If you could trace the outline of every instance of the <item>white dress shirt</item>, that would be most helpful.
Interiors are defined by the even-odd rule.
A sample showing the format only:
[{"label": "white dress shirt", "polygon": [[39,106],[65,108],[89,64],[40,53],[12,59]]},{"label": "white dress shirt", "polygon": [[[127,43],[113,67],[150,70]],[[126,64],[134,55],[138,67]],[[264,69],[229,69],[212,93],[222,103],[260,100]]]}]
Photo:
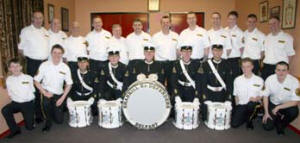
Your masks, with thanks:
[{"label": "white dress shirt", "polygon": [[264,82],[262,78],[253,74],[252,75],[250,78],[246,78],[245,75],[241,75],[236,78],[235,77],[234,84],[234,88],[233,95],[239,98],[238,99],[239,102],[236,104],[243,105],[247,104],[250,100],[251,97],[255,97],[260,96],[260,93],[262,88],[264,84]]},{"label": "white dress shirt", "polygon": [[101,61],[105,61],[107,60],[107,56],[108,42],[111,37],[111,33],[110,32],[103,29],[99,32],[98,32],[94,30],[87,34],[86,39],[88,43],[88,48],[87,48],[89,52],[89,58],[95,60]]},{"label": "white dress shirt", "polygon": [[203,58],[204,54],[204,50],[205,48],[209,48],[210,44],[209,42],[208,33],[205,29],[198,26],[197,25],[196,29],[192,30],[188,28],[182,31],[179,36],[178,45],[177,47],[179,48],[182,46],[192,46],[192,53],[191,58],[194,59],[199,59]]},{"label": "white dress shirt", "polygon": [[48,30],[49,36],[49,40],[48,45],[49,45],[48,47],[49,51],[49,55],[51,54],[51,50],[54,45],[58,44],[62,46],[63,46],[63,43],[64,41],[67,37],[66,33],[62,31],[57,31],[59,32],[55,33],[50,29]]},{"label": "white dress shirt", "polygon": [[110,40],[109,43],[109,48],[115,49],[113,48],[115,48],[119,50],[120,54],[120,62],[121,62],[126,65],[127,65],[129,61],[128,56],[128,49],[126,43],[126,39],[123,37],[121,37],[118,39],[113,36]]},{"label": "white dress shirt", "polygon": [[264,48],[265,34],[260,31],[256,28],[251,32],[250,33],[247,29],[244,33],[244,49],[243,53],[242,58],[246,58],[247,57],[252,59],[253,60],[260,60],[261,58],[261,52],[264,51]]},{"label": "white dress shirt", "polygon": [[59,95],[63,93],[63,87],[64,81],[65,81],[67,85],[71,85],[73,82],[71,76],[70,68],[66,64],[61,61],[58,65],[54,65],[52,61],[49,60],[44,62],[40,65],[37,75],[34,78],[35,81],[40,82],[42,81],[42,87],[49,92]]},{"label": "white dress shirt", "polygon": [[296,95],[295,91],[296,91],[297,88],[299,88],[299,83],[298,79],[288,74],[283,82],[284,83],[281,83],[279,82],[276,74],[273,74],[266,79],[265,85],[265,89],[263,93],[264,96],[270,96],[270,100],[273,104],[277,105],[285,103],[291,101],[300,101],[300,97]]},{"label": "white dress shirt", "polygon": [[267,64],[271,64],[275,65],[277,63],[281,61],[284,61],[288,63],[288,57],[291,56],[295,55],[295,52],[293,46],[293,37],[286,33],[282,31],[281,31],[276,35],[272,35],[272,33],[268,34],[265,40],[264,46],[265,48],[265,57],[263,61],[263,62]]},{"label": "white dress shirt", "polygon": [[[223,52],[222,57],[223,59],[227,59],[227,50],[233,49],[232,48],[229,34],[222,28],[218,30],[217,31],[213,29],[210,29],[208,32],[210,42],[211,46],[215,44],[222,45],[223,45]],[[213,57],[212,52],[210,47],[209,58],[212,58]]]},{"label": "white dress shirt", "polygon": [[87,51],[86,42],[85,38],[81,36],[76,37],[70,36],[65,40],[63,46],[64,44],[65,52],[64,57],[66,58],[68,62],[77,62],[77,60],[78,56],[85,55],[87,55]]},{"label": "white dress shirt", "polygon": [[42,27],[38,29],[39,28],[36,28],[32,25],[26,27],[21,30],[20,38],[20,42],[18,46],[18,49],[23,50],[25,56],[26,56],[32,59],[39,60],[45,60],[49,56],[49,52],[48,45],[49,35],[48,31],[44,28]]},{"label": "white dress shirt", "polygon": [[231,51],[230,56],[229,54],[228,58],[236,58],[241,57],[241,52],[240,50],[243,46],[242,40],[243,38],[243,31],[236,25],[231,29],[228,27],[225,28],[226,32],[227,31],[230,38],[231,43],[230,45],[232,50]]},{"label": "white dress shirt", "polygon": [[33,82],[33,78],[31,76],[21,73],[23,74],[21,74],[17,76],[12,75],[7,77],[6,81],[7,89],[9,97],[13,100],[12,101],[19,103],[22,103],[31,101],[35,98],[34,94],[35,90]]},{"label": "white dress shirt", "polygon": [[168,34],[165,34],[161,31],[154,34],[152,38],[153,42],[153,43],[156,47],[155,52],[155,60],[160,61],[172,61],[176,60],[177,57],[176,54],[178,39],[178,34],[170,30]]},{"label": "white dress shirt", "polygon": [[149,34],[142,31],[143,32],[139,35],[137,35],[133,32],[126,37],[126,43],[128,50],[129,56],[129,60],[144,59],[144,46],[147,43],[151,42],[151,36]]}]

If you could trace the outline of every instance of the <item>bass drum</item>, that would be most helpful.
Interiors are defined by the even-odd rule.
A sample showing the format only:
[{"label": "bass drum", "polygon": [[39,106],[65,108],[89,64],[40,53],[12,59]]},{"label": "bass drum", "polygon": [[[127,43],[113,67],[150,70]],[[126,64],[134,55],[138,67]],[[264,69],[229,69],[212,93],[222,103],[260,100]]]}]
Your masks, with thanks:
[{"label": "bass drum", "polygon": [[139,129],[143,129],[147,130],[150,129],[154,129],[158,127],[164,123],[167,119],[169,115],[171,107],[170,100],[168,93],[164,86],[157,81],[146,79],[142,79],[144,80],[137,81],[132,84],[125,93],[122,106],[123,108],[123,112],[126,118],[131,124]]}]

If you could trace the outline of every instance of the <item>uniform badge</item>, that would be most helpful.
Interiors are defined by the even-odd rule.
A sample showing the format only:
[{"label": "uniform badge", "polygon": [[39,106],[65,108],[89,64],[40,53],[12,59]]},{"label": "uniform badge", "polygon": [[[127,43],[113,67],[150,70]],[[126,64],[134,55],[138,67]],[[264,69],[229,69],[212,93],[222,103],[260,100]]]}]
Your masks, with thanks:
[{"label": "uniform badge", "polygon": [[221,37],[226,38],[228,38],[224,35],[221,35]]},{"label": "uniform badge", "polygon": [[177,42],[177,39],[173,38],[172,39],[172,40]]},{"label": "uniform badge", "polygon": [[133,70],[133,74],[137,73],[136,72],[135,67]]},{"label": "uniform badge", "polygon": [[278,40],[279,43],[285,43],[285,41],[283,40]]},{"label": "uniform badge", "polygon": [[203,74],[204,72],[202,67],[199,67],[197,72],[200,74]]},{"label": "uniform badge", "polygon": [[96,77],[94,82],[96,83],[99,83],[99,79],[97,78]]},{"label": "uniform badge", "polygon": [[23,81],[22,84],[29,84],[29,82],[27,81]]},{"label": "uniform badge", "polygon": [[202,37],[204,36],[201,34],[197,34],[197,36]]},{"label": "uniform badge", "polygon": [[291,91],[291,89],[286,87],[284,87],[285,90],[290,91]]},{"label": "uniform badge", "polygon": [[253,86],[257,87],[261,87],[260,86],[259,84],[253,84]]},{"label": "uniform badge", "polygon": [[258,39],[254,37],[253,36],[252,40],[257,41]]},{"label": "uniform badge", "polygon": [[59,71],[60,74],[66,75],[66,73],[62,71]]},{"label": "uniform badge", "polygon": [[237,37],[237,36],[233,34],[232,37]]},{"label": "uniform badge", "polygon": [[105,75],[104,71],[102,69],[101,71],[101,75]]},{"label": "uniform badge", "polygon": [[150,41],[147,39],[142,39],[145,41]]},{"label": "uniform badge", "polygon": [[206,95],[204,94],[202,96],[204,101],[206,99]]},{"label": "uniform badge", "polygon": [[178,73],[176,71],[176,68],[174,66],[172,72],[174,73]]},{"label": "uniform badge", "polygon": [[198,91],[195,91],[195,96],[198,96]]},{"label": "uniform badge", "polygon": [[109,36],[105,36],[106,39],[110,39],[110,37]]},{"label": "uniform badge", "polygon": [[128,69],[125,74],[125,77],[128,77],[129,75]]},{"label": "uniform badge", "polygon": [[177,89],[174,89],[174,93],[177,94],[178,93]]}]

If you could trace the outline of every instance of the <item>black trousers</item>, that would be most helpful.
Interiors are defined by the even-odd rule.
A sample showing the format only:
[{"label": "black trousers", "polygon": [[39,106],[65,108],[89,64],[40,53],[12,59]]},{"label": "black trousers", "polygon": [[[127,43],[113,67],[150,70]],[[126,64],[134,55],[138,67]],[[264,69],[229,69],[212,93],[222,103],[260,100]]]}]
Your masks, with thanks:
[{"label": "black trousers", "polygon": [[240,126],[246,122],[252,122],[254,116],[255,116],[257,108],[256,108],[259,103],[257,102],[249,102],[248,104],[242,105],[238,105],[236,106],[234,111],[233,112],[231,122],[231,126],[234,128],[236,128]]},{"label": "black trousers", "polygon": [[13,114],[19,112],[21,112],[23,116],[25,123],[25,125],[26,129],[31,130],[33,129],[34,119],[34,103],[33,101],[21,103],[19,103],[12,101],[12,102],[8,104],[2,108],[2,114],[5,119],[8,126],[12,134],[20,130],[20,128],[18,127]]},{"label": "black trousers", "polygon": [[105,91],[103,95],[103,99],[108,100],[115,100],[122,97],[122,92],[120,90],[114,89],[113,89],[109,87],[107,91]]},{"label": "black trousers", "polygon": [[[46,61],[44,60],[38,60],[32,59],[28,57],[24,57],[26,58],[26,63],[27,67],[26,65],[27,74],[33,77],[35,76],[38,70],[38,69],[42,62]],[[41,102],[39,90],[36,87],[35,98],[35,103],[34,101],[35,109],[34,107],[35,111],[35,118],[40,119],[42,119],[41,105],[40,102]]]},{"label": "black trousers", "polygon": [[275,71],[276,65],[264,64],[263,66],[262,73],[261,77],[265,80],[268,79],[266,78],[273,74],[275,73]]},{"label": "black trousers", "polygon": [[105,65],[106,63],[107,65],[107,61],[101,61],[90,59],[89,60],[90,66],[90,70],[96,73],[100,73],[101,71],[101,69],[103,69]]},{"label": "black trousers", "polygon": [[260,68],[260,64],[259,60],[253,60],[253,66],[254,64],[253,72],[255,75],[259,75]]},{"label": "black trousers", "polygon": [[160,62],[163,66],[165,74],[166,79],[164,80],[168,82],[167,83],[166,87],[169,94],[170,96],[172,92],[172,89],[170,85],[171,85],[170,82],[171,82],[170,79],[172,73],[172,69],[175,61],[160,61]]},{"label": "black trousers", "polygon": [[278,130],[284,130],[292,121],[298,117],[299,110],[297,106],[291,107],[284,109],[279,110],[277,115],[274,115],[272,112],[272,110],[277,106],[270,102],[268,107],[269,113],[273,120],[269,119],[267,121],[264,125],[263,123],[263,128],[268,131],[273,130],[275,126],[278,132]]},{"label": "black trousers", "polygon": [[77,62],[68,62],[68,66],[70,67],[71,73],[72,74],[77,74],[78,65]]},{"label": "black trousers", "polygon": [[239,58],[228,58],[227,60],[229,64],[231,72],[232,72],[232,82],[237,76],[241,75],[242,72],[241,71],[240,62],[241,58],[237,57]]},{"label": "black trousers", "polygon": [[42,99],[43,108],[42,108],[45,118],[46,121],[45,126],[50,127],[52,126],[52,121],[53,121],[58,124],[62,124],[64,120],[63,104],[57,107],[56,104],[57,100],[62,96],[60,95],[55,95],[54,93],[53,97],[50,98],[43,96]]}]

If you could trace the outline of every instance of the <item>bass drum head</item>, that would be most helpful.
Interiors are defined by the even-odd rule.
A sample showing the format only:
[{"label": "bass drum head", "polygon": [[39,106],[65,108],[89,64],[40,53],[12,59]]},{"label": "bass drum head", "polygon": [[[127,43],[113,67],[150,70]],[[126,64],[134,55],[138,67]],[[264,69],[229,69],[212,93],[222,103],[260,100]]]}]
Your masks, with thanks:
[{"label": "bass drum head", "polygon": [[133,83],[126,92],[123,102],[123,111],[125,116],[130,123],[134,126],[140,129],[153,129],[159,126],[166,121],[169,115],[171,107],[169,96],[166,90],[159,82],[153,81],[138,81]]}]

